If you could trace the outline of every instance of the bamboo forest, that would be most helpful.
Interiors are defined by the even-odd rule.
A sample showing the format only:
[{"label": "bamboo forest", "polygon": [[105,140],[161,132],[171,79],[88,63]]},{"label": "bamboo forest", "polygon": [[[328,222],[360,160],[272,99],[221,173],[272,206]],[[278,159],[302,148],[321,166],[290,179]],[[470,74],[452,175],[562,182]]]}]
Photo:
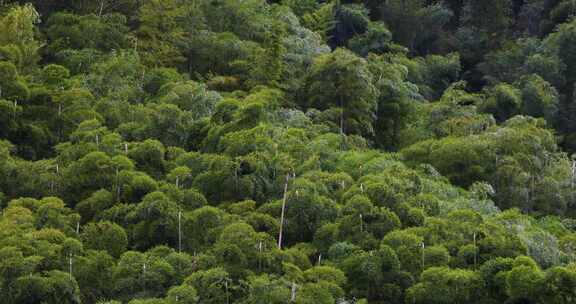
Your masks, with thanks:
[{"label": "bamboo forest", "polygon": [[0,0],[0,304],[576,304],[576,0]]}]

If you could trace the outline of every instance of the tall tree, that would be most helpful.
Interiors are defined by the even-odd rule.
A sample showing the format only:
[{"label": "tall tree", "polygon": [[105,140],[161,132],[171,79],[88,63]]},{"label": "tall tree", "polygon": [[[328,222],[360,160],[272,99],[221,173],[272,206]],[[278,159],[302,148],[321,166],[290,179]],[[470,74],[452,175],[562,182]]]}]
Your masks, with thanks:
[{"label": "tall tree", "polygon": [[373,77],[365,60],[344,49],[337,49],[333,53],[320,56],[315,60],[306,84],[307,100],[304,106],[308,108],[315,108],[321,110],[328,110],[336,107],[340,112],[337,124],[342,134],[361,134],[367,136],[373,136],[374,132],[373,124],[375,120],[375,112],[377,108],[376,98],[376,90],[373,84]]}]

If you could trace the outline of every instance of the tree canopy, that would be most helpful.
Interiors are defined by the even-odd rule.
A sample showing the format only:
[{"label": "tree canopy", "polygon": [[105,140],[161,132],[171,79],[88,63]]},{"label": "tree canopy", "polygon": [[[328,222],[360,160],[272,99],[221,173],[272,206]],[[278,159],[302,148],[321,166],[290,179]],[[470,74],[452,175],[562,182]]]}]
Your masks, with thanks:
[{"label": "tree canopy", "polygon": [[18,1],[0,1],[0,298],[2,303],[81,304],[213,304],[522,303],[576,303],[576,128],[576,3],[571,0],[355,0],[168,0]]}]

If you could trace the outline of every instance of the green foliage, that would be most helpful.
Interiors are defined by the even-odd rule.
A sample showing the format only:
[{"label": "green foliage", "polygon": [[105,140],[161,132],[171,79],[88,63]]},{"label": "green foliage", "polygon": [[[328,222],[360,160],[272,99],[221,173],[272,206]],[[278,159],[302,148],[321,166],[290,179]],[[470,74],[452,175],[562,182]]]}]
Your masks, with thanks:
[{"label": "green foliage", "polygon": [[456,269],[456,270],[443,267],[433,267],[423,272],[419,283],[408,289],[407,294],[407,300],[416,303],[437,303],[460,302],[476,302],[480,294],[477,293],[481,289],[482,281],[479,275],[471,271]]},{"label": "green foliage", "polygon": [[3,61],[5,62],[0,62],[0,80],[3,83],[2,88],[2,93],[0,96],[5,99],[16,101],[20,100],[21,101],[25,100],[29,98],[30,93],[26,84],[22,80],[18,73],[16,66],[10,62]]},{"label": "green foliage", "polygon": [[337,108],[339,112],[339,121],[333,122],[340,126],[340,132],[370,136],[374,134],[373,125],[376,107],[375,90],[372,84],[372,76],[365,61],[345,49],[338,49],[334,53],[321,56],[315,61],[307,83],[307,93],[309,100],[305,107],[326,110],[333,108]]},{"label": "green foliage", "polygon": [[138,15],[140,22],[140,27],[137,33],[137,39],[135,43],[141,42],[134,47],[141,52],[143,56],[143,61],[147,64],[156,67],[162,67],[183,62],[184,58],[177,46],[183,40],[184,30],[182,26],[179,22],[186,14],[185,9],[176,1],[150,1],[139,7]]},{"label": "green foliage", "polygon": [[91,49],[106,52],[113,50],[117,50],[128,46],[127,35],[129,29],[126,25],[126,16],[119,14],[113,14],[101,16],[91,15],[85,15],[81,16],[70,13],[57,13],[50,16],[47,22],[47,36],[50,42],[48,46],[48,51],[52,54],[56,55],[63,51],[70,49],[76,50]]},{"label": "green foliage", "polygon": [[91,223],[83,228],[82,235],[83,242],[88,249],[101,250],[107,251],[111,256],[117,257],[126,250],[127,244],[127,237],[123,228],[116,224],[109,222],[101,222],[97,223]]},{"label": "green foliage", "polygon": [[481,110],[491,114],[499,121],[504,121],[513,116],[519,114],[522,106],[522,98],[520,90],[511,85],[502,83],[492,87],[487,94],[488,96],[484,103],[480,105]]},{"label": "green foliage", "polygon": [[380,14],[385,22],[389,25],[394,34],[394,39],[414,52],[423,53],[427,53],[439,47],[444,35],[443,28],[450,20],[453,16],[453,12],[447,8],[441,3],[427,5],[426,1],[418,0],[409,0],[405,1],[393,0],[382,1],[380,8]]},{"label": "green foliage", "polygon": [[372,0],[352,1],[279,0],[51,1],[0,1],[0,298],[2,303],[119,303],[142,304],[210,303],[268,304],[293,303],[574,303],[576,287],[575,176],[573,157],[576,123],[573,1]]},{"label": "green foliage", "polygon": [[36,26],[40,21],[40,16],[32,4],[28,4],[21,6],[14,6],[7,11],[0,20],[0,45],[2,49],[3,56],[2,61],[7,59],[15,64],[21,72],[29,72],[36,66],[36,62],[40,59],[38,52],[41,47],[41,42],[37,40],[37,31]]}]

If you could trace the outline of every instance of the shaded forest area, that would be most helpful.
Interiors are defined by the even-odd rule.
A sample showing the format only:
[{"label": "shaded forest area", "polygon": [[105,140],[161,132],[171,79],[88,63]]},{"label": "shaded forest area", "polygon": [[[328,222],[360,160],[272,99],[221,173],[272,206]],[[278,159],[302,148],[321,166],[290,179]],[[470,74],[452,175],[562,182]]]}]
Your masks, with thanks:
[{"label": "shaded forest area", "polygon": [[0,1],[0,300],[7,304],[177,304],[311,304],[576,303],[576,141],[576,1],[570,0],[137,0],[5,1]]}]

